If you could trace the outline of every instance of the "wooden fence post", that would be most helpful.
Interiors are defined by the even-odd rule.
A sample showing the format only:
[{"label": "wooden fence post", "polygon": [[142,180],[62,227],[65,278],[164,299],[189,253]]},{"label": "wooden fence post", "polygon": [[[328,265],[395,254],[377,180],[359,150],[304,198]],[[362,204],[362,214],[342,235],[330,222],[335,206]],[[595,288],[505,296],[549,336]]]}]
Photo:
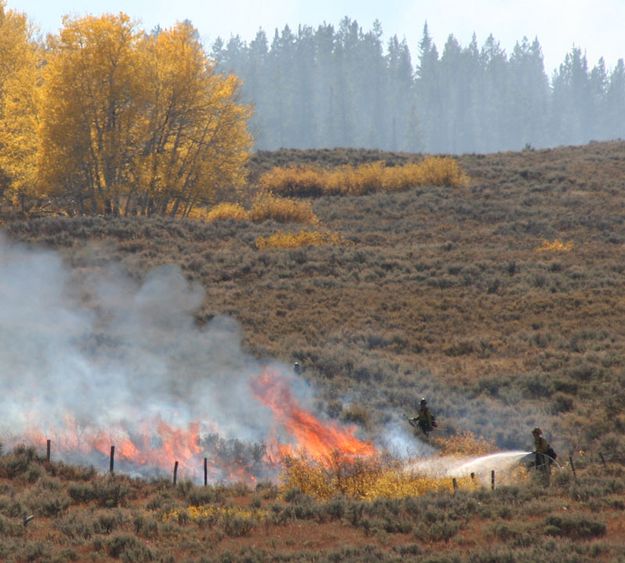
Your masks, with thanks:
[{"label": "wooden fence post", "polygon": [[605,459],[602,453],[603,452],[599,452],[599,456],[603,465],[605,471],[606,469],[607,471],[607,464]]},{"label": "wooden fence post", "polygon": [[111,474],[115,473],[114,472],[114,465],[115,451],[115,447],[116,446],[112,445],[110,451],[110,464],[109,469]]},{"label": "wooden fence post", "polygon": [[569,455],[569,461],[570,465],[574,478],[575,481],[577,481],[577,479],[575,467],[572,455]]},{"label": "wooden fence post", "polygon": [[46,461],[49,462],[50,462],[51,458],[51,439],[47,439],[46,452]]},{"label": "wooden fence post", "polygon": [[495,490],[495,470],[492,470],[491,473],[491,490]]},{"label": "wooden fence post", "polygon": [[204,471],[204,486],[207,486],[208,469],[207,464],[208,461],[206,457],[204,459],[204,463],[203,467]]},{"label": "wooden fence post", "polygon": [[458,488],[457,478],[452,478],[453,494],[455,496],[457,492]]},{"label": "wooden fence post", "polygon": [[179,462],[177,461],[176,460],[174,465],[173,480],[173,485],[176,486],[177,482],[177,477]]}]

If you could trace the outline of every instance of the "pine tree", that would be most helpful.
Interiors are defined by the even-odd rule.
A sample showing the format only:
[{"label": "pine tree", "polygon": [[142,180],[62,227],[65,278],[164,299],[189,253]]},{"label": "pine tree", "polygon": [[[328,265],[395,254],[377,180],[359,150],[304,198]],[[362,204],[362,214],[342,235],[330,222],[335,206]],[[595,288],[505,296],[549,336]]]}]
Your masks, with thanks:
[{"label": "pine tree", "polygon": [[419,44],[419,54],[416,72],[416,80],[415,89],[418,119],[421,126],[423,144],[426,151],[436,152],[443,149],[445,145],[443,128],[444,108],[438,51],[429,33],[427,21],[424,25],[422,38]]},{"label": "pine tree", "polygon": [[609,83],[607,87],[605,103],[605,112],[607,125],[606,130],[606,134],[607,138],[625,138],[625,120],[623,117],[625,114],[625,64],[623,59],[619,59],[609,78]]}]

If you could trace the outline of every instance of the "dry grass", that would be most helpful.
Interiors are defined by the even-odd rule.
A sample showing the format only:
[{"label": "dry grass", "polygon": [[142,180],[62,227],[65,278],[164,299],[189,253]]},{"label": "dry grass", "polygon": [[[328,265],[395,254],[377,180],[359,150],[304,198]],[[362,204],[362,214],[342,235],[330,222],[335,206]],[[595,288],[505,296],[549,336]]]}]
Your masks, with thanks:
[{"label": "dry grass", "polygon": [[271,235],[264,237],[258,237],[256,240],[256,245],[259,250],[263,250],[272,248],[285,249],[292,249],[304,247],[328,245],[339,245],[344,242],[341,236],[337,233],[305,230],[293,233],[289,232],[279,231]]},{"label": "dry grass", "polygon": [[567,252],[571,252],[574,248],[574,243],[571,241],[564,242],[558,239],[550,241],[545,239],[536,249],[537,252],[552,252],[556,253]]},{"label": "dry grass", "polygon": [[210,209],[196,208],[189,214],[189,219],[202,221],[210,223],[228,221],[248,221],[259,223],[271,220],[280,223],[296,223],[316,225],[320,222],[313,211],[311,203],[298,201],[287,198],[273,196],[272,194],[261,194],[253,201],[251,209],[247,210],[240,203],[223,202]]},{"label": "dry grass", "polygon": [[254,201],[248,215],[253,222],[260,222],[271,220],[281,223],[290,223],[292,222],[306,224],[317,225],[319,221],[312,208],[312,204],[308,202],[303,202],[266,193],[267,194],[260,194]]},{"label": "dry grass", "polygon": [[189,218],[203,220],[209,222],[222,221],[226,221],[230,220],[235,221],[244,221],[249,220],[249,212],[241,205],[237,203],[223,202],[208,210],[197,208],[193,210]]},{"label": "dry grass", "polygon": [[[303,457],[289,457],[284,460],[285,468],[281,476],[284,489],[296,488],[305,494],[317,499],[326,500],[339,495],[355,499],[374,500],[380,498],[396,499],[421,495],[434,492],[453,492],[453,484],[451,478],[438,478],[405,471],[403,463],[390,458],[376,457],[352,459],[337,454],[322,464]],[[473,490],[476,484],[469,478],[457,479],[458,486],[465,490]]]},{"label": "dry grass", "polygon": [[432,441],[442,455],[475,456],[482,456],[493,452],[497,450],[497,446],[492,442],[483,438],[475,436],[472,432],[465,431],[449,436],[434,437]]},{"label": "dry grass", "polygon": [[375,162],[354,166],[346,165],[331,169],[301,166],[293,167],[276,167],[265,173],[259,178],[259,186],[263,191],[293,197],[329,195],[362,195],[379,191],[393,192],[400,191],[419,186],[447,186],[460,187],[468,185],[468,177],[461,169],[456,159],[446,157],[428,157],[418,163],[411,163],[387,168],[383,162]]}]

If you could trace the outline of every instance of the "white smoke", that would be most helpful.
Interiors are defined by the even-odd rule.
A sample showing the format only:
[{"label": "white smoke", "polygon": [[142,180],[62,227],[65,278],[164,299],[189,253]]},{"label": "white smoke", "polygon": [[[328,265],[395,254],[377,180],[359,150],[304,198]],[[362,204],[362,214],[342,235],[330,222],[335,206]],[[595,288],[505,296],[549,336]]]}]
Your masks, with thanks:
[{"label": "white smoke", "polygon": [[531,453],[524,451],[509,451],[477,456],[447,456],[433,457],[413,460],[404,466],[405,471],[412,474],[432,476],[437,478],[450,477],[473,477],[486,486],[490,482],[492,470],[496,472],[498,483],[508,483],[516,477],[516,471],[525,466],[527,458]]},{"label": "white smoke", "polygon": [[432,456],[437,450],[429,444],[416,437],[413,429],[408,424],[406,420],[394,420],[385,425],[383,433],[379,440],[383,449],[389,453],[392,457],[404,460]]},{"label": "white smoke", "polygon": [[[0,236],[0,433],[0,439],[6,444],[14,444],[34,429],[56,441],[66,433],[68,414],[81,434],[111,433],[111,445],[119,429],[139,429],[160,420],[179,428],[201,420],[204,433],[216,432],[224,439],[235,439],[250,443],[263,442],[274,429],[272,413],[254,395],[249,383],[265,366],[242,350],[240,328],[231,318],[217,317],[200,327],[193,316],[204,301],[204,290],[197,284],[188,282],[176,266],[163,266],[151,271],[142,282],[134,281],[114,266],[89,269],[69,269],[57,253],[11,243]],[[310,408],[313,403],[310,391],[302,380],[291,378],[292,389],[303,406]],[[290,378],[289,368],[272,363],[270,368]],[[85,461],[94,462],[93,456]]]}]

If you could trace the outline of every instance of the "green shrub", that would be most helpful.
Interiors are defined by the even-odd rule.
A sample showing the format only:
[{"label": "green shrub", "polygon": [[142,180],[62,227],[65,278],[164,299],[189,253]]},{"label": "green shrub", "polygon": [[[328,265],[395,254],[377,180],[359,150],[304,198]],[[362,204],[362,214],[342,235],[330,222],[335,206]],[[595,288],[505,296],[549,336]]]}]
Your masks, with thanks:
[{"label": "green shrub", "polygon": [[11,454],[0,457],[0,476],[9,479],[14,479],[25,474],[30,470],[33,463],[38,461],[35,449],[31,447],[21,446],[17,446]]},{"label": "green shrub", "polygon": [[135,533],[147,539],[153,539],[157,537],[159,532],[158,523],[153,517],[139,513],[134,516],[133,522]]},{"label": "green shrub", "polygon": [[223,523],[224,532],[231,537],[241,537],[249,535],[254,526],[254,521],[248,517],[237,515],[229,515],[224,516]]},{"label": "green shrub", "polygon": [[64,490],[60,491],[50,490],[39,488],[35,488],[28,493],[23,499],[24,504],[28,506],[34,513],[41,516],[54,517],[64,512],[71,503],[71,500]]},{"label": "green shrub", "polygon": [[100,510],[94,514],[94,532],[101,534],[110,534],[124,523],[124,516],[122,512],[118,510]]},{"label": "green shrub", "polygon": [[607,528],[603,522],[581,515],[572,514],[570,515],[555,515],[547,517],[544,521],[544,533],[547,535],[568,537],[572,539],[589,539],[605,535]]},{"label": "green shrub", "polygon": [[185,497],[189,505],[194,506],[200,506],[210,504],[215,504],[222,503],[225,497],[223,491],[219,487],[191,487],[186,493]]},{"label": "green shrub", "polygon": [[155,556],[147,546],[134,536],[126,534],[119,534],[114,536],[107,542],[106,547],[110,556],[116,558],[135,562],[152,561]]},{"label": "green shrub", "polygon": [[54,525],[59,531],[72,540],[88,540],[95,534],[92,516],[82,513],[73,512],[57,520]]},{"label": "green shrub", "polygon": [[8,518],[4,516],[0,515],[0,537],[17,536],[23,535],[24,527],[19,524],[15,519]]},{"label": "green shrub", "polygon": [[77,482],[79,483],[70,483],[67,488],[67,491],[69,495],[75,503],[85,503],[96,498],[96,494],[94,490],[93,484],[89,483]]},{"label": "green shrub", "polygon": [[93,495],[100,505],[108,508],[120,506],[124,503],[130,491],[129,487],[126,483],[115,477],[106,476],[98,479],[93,482]]}]

